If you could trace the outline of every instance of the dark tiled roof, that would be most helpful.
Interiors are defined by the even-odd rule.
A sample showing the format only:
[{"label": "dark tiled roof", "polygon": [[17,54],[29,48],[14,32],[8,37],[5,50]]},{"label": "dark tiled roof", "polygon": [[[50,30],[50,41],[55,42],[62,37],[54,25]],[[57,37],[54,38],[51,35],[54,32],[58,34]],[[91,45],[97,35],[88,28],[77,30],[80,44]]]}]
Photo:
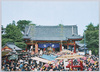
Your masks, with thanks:
[{"label": "dark tiled roof", "polygon": [[87,44],[82,43],[78,42],[74,42],[79,46],[79,49],[84,48],[84,44],[86,49]]},{"label": "dark tiled roof", "polygon": [[73,35],[67,38],[70,39],[75,39],[82,38],[82,36],[78,35]]},{"label": "dark tiled roof", "polygon": [[6,46],[7,46],[13,50],[14,50],[15,47],[15,50],[22,50],[22,49],[18,47],[13,43],[8,42],[7,44],[6,42],[6,44],[3,48]]},{"label": "dark tiled roof", "polygon": [[[30,38],[32,40],[67,40],[69,38],[74,38],[72,39],[76,38],[74,39],[78,38],[82,38],[82,37],[78,35],[78,30],[76,25],[72,25],[62,26],[34,26],[30,25],[32,26],[26,26],[25,30],[25,34],[24,34],[23,38]],[[73,35],[72,32],[76,35],[75,36],[71,36]]]}]

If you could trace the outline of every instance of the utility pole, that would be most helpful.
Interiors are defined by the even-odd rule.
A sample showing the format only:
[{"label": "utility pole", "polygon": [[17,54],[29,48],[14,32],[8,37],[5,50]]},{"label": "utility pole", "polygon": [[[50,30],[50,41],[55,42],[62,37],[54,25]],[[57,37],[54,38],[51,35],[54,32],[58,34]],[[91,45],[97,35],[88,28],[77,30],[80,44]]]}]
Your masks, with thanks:
[{"label": "utility pole", "polygon": [[35,26],[31,25],[30,26],[31,37],[32,47],[32,52],[33,50],[34,43],[32,38],[34,38],[35,30]]},{"label": "utility pole", "polygon": [[32,41],[32,53],[33,51],[33,39]]},{"label": "utility pole", "polygon": [[[61,40],[60,44],[62,45],[63,43],[62,44],[63,40],[63,25],[61,23],[61,33],[60,31]],[[61,48],[62,51],[62,46]]]},{"label": "utility pole", "polygon": [[31,46],[31,50],[33,53],[33,40],[31,40],[31,44],[32,42]]},{"label": "utility pole", "polygon": [[85,50],[86,46],[86,41],[85,43],[86,39],[85,30],[84,32],[84,46],[85,56],[86,54],[86,48]]}]

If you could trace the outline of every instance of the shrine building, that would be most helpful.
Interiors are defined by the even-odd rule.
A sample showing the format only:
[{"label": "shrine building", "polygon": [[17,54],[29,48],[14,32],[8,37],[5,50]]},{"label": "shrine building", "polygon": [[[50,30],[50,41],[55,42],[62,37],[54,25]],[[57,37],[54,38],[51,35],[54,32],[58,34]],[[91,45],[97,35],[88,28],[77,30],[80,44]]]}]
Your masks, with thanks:
[{"label": "shrine building", "polygon": [[42,49],[44,51],[48,49],[49,48],[53,49],[51,50],[54,51],[62,51],[62,47],[63,45],[64,49],[68,49],[70,45],[71,46],[74,48],[74,53],[76,53],[76,43],[74,42],[82,40],[82,36],[78,35],[78,29],[77,25],[71,25],[57,26],[41,26],[29,25],[31,26],[26,26],[25,29],[25,33],[23,37],[27,45],[26,49],[28,49],[28,51],[31,47],[31,45],[34,49],[35,53],[38,53],[38,49]]}]

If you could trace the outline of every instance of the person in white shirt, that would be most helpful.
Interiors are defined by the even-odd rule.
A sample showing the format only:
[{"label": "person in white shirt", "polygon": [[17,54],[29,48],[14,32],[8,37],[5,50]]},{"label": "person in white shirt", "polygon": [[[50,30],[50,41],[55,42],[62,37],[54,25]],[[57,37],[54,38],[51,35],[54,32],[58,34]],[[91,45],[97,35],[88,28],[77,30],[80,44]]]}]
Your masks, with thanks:
[{"label": "person in white shirt", "polygon": [[40,51],[40,55],[44,54],[43,53],[41,49]]},{"label": "person in white shirt", "polygon": [[19,59],[20,63],[24,61],[21,59],[20,60]]}]

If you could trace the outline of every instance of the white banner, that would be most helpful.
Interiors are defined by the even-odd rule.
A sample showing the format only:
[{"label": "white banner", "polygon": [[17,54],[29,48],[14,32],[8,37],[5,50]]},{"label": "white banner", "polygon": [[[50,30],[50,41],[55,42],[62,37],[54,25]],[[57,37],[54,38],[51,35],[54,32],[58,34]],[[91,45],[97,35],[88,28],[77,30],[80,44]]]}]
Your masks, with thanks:
[{"label": "white banner", "polygon": [[64,69],[70,69],[65,67],[69,64],[68,59],[64,59]]}]

